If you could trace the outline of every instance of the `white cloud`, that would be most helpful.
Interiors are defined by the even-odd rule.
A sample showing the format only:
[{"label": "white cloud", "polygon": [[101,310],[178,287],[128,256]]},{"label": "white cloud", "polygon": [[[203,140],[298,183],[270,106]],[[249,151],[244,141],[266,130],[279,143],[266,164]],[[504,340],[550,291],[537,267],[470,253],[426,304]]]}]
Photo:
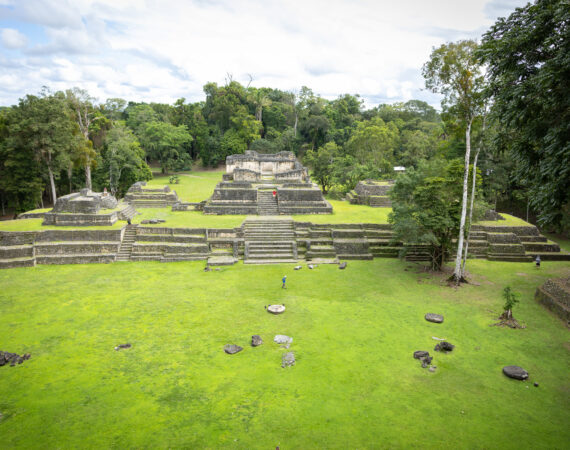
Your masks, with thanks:
[{"label": "white cloud", "polygon": [[16,68],[0,65],[0,75],[11,83],[0,87],[0,104],[14,103],[25,94],[37,92],[42,85],[48,85],[53,89],[65,89],[75,85],[85,88],[102,101],[109,97],[122,97],[130,100],[171,102],[182,96],[191,101],[203,100],[202,86],[209,81],[222,83],[229,72],[237,82],[247,83],[251,73],[254,86],[267,86],[287,90],[298,90],[303,84],[329,99],[345,93],[360,93],[368,105],[388,101],[403,101],[417,97],[436,104],[438,98],[424,91],[420,70],[433,48],[447,41],[477,36],[494,22],[493,13],[526,3],[522,0],[401,0],[396,2],[333,0],[229,0],[207,1],[147,0],[22,0],[11,4],[10,13],[14,19],[42,26],[46,41],[24,49]]},{"label": "white cloud", "polygon": [[12,49],[19,49],[23,48],[27,46],[28,40],[26,36],[15,29],[9,28],[5,28],[1,30],[1,38],[2,44],[5,48]]}]

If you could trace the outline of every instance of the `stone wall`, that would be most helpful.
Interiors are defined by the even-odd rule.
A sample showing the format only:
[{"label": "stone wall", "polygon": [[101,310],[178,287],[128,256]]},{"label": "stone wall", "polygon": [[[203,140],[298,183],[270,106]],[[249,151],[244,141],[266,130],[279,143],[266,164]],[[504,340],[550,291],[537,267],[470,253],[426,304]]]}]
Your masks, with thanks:
[{"label": "stone wall", "polygon": [[552,311],[559,317],[570,327],[570,278],[561,278],[557,279],[548,279],[542,286],[537,288],[535,295],[535,299]]},{"label": "stone wall", "polygon": [[235,181],[258,182],[261,177],[261,172],[243,168],[235,168],[233,171],[233,180]]},{"label": "stone wall", "polygon": [[43,225],[70,226],[112,226],[118,219],[118,212],[114,212],[107,214],[91,214],[57,213],[47,212],[44,216]]},{"label": "stone wall", "polygon": [[243,155],[239,154],[231,155],[226,158],[226,174],[233,174],[236,169],[244,169],[256,172],[270,172],[275,174],[290,171],[296,168],[295,165],[296,160],[295,155],[291,152],[280,152],[276,154],[260,154],[255,151],[246,151]]}]

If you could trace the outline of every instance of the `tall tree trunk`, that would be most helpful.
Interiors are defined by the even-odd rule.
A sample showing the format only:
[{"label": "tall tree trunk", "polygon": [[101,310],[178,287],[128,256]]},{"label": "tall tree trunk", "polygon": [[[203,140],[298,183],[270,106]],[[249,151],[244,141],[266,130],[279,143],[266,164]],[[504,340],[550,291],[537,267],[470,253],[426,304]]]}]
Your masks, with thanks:
[{"label": "tall tree trunk", "polygon": [[470,134],[472,121],[472,117],[468,119],[466,130],[466,143],[465,164],[462,203],[462,210],[460,222],[460,227],[458,239],[457,252],[453,277],[458,284],[463,278],[463,274],[461,268],[465,228],[467,205],[468,184],[470,153],[471,148],[470,141]]},{"label": "tall tree trunk", "polygon": [[85,168],[86,182],[86,188],[89,188],[87,189],[92,190],[91,171],[91,161],[89,160],[86,164]]},{"label": "tall tree trunk", "polygon": [[57,199],[54,177],[51,167],[48,164],[48,169],[50,184],[52,200],[53,205],[55,206],[55,203]]},{"label": "tall tree trunk", "polygon": [[465,245],[465,249],[463,257],[462,269],[462,275],[465,271],[466,262],[468,251],[469,241],[471,233],[471,229],[472,217],[473,213],[474,199],[476,192],[476,174],[478,157],[480,152],[481,147],[479,146],[476,153],[474,160],[473,167],[473,177],[471,195],[470,203],[469,220],[469,228]]},{"label": "tall tree trunk", "polygon": [[298,119],[298,114],[295,110],[295,115],[294,132],[294,136],[296,139],[297,135],[297,131]]}]

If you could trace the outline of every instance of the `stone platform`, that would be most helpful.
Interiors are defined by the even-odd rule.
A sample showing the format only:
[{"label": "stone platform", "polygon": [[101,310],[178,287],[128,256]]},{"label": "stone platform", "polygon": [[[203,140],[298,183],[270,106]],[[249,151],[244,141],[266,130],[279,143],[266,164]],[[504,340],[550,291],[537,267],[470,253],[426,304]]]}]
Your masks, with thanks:
[{"label": "stone platform", "polygon": [[119,220],[133,219],[137,211],[127,203],[117,201],[114,196],[105,193],[97,193],[93,192],[88,189],[84,189],[79,193],[74,193],[58,198],[54,207],[52,210],[43,214],[43,225],[70,226],[110,226]]},{"label": "stone platform", "polygon": [[388,194],[393,185],[393,182],[388,182],[373,180],[365,180],[358,183],[355,188],[347,194],[347,200],[352,204],[356,204],[367,205],[373,207],[391,207],[391,201]]},{"label": "stone platform", "polygon": [[177,195],[175,191],[171,191],[170,187],[167,185],[160,187],[146,187],[146,182],[137,182],[130,187],[124,199],[135,208],[163,208],[175,205],[180,203]]},{"label": "stone platform", "polygon": [[226,164],[226,173],[215,188],[213,194],[203,207],[204,214],[231,214],[250,215],[327,214],[332,213],[332,206],[324,198],[318,186],[311,182],[306,168],[302,166],[291,152],[283,152],[275,154],[259,154],[254,151],[248,151],[243,155],[232,155],[227,157]]}]

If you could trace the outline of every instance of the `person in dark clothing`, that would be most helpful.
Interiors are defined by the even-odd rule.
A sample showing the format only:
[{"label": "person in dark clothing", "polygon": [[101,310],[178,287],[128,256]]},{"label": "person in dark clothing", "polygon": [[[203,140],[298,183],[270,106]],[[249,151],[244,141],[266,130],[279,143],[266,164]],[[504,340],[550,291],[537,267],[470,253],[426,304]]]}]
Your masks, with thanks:
[{"label": "person in dark clothing", "polygon": [[537,270],[539,267],[540,269],[541,262],[540,255],[537,255],[536,259],[535,260]]}]

